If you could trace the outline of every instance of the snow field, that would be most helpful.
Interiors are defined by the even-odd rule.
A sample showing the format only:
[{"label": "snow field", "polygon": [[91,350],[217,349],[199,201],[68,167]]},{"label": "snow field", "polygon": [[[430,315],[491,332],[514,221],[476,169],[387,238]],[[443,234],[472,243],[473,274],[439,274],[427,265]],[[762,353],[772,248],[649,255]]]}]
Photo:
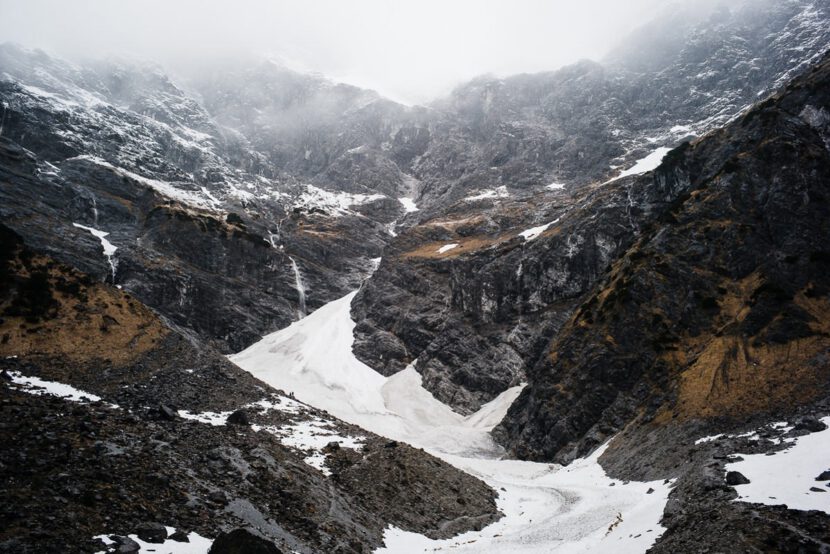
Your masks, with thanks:
[{"label": "snow field", "polygon": [[521,391],[521,386],[510,388],[467,418],[439,402],[422,386],[420,374],[411,366],[387,379],[356,359],[352,352],[354,322],[349,315],[354,292],[328,304],[285,329],[271,334],[229,359],[263,381],[295,395],[300,400],[375,433],[420,447],[488,483],[498,494],[498,505],[505,517],[480,531],[466,533],[449,540],[436,540],[390,527],[385,534],[386,547],[377,552],[400,554],[429,551],[492,553],[514,552],[535,553],[603,551],[626,553],[644,552],[665,530],[658,524],[672,484],[661,481],[646,483],[615,481],[607,477],[597,461],[604,448],[564,468],[557,465],[500,459],[503,452],[489,434]]}]

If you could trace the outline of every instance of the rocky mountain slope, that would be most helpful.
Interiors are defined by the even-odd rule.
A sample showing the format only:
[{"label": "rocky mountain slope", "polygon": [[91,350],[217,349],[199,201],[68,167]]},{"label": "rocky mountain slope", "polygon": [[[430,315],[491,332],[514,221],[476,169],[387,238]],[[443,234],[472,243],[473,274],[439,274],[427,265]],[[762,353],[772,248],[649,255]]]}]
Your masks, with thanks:
[{"label": "rocky mountain slope", "polygon": [[[589,173],[573,173],[564,186],[552,173],[536,183],[551,183],[535,194],[516,192],[520,178],[489,181],[492,185],[446,193],[457,202],[424,212],[419,223],[389,245],[382,265],[355,301],[359,357],[385,375],[414,362],[434,394],[466,414],[522,378],[611,261],[627,250],[656,211],[674,200],[683,185],[671,181],[650,187],[634,187],[630,177],[603,185],[615,152],[649,154],[620,175],[640,173],[657,165],[668,147],[684,136],[702,132],[735,116],[745,104],[756,100],[761,81],[771,86],[797,69],[790,56],[798,47],[811,60],[827,46],[824,6],[785,2],[762,14],[747,4],[742,11],[718,13],[702,22],[690,17],[678,28],[660,19],[607,62],[613,70],[587,62],[546,75],[522,76],[459,89],[453,99],[467,90],[476,100],[468,111],[457,108],[489,148],[499,143],[501,114],[510,114],[532,126],[568,125],[559,135],[591,143]],[[760,73],[742,61],[750,53],[767,56],[766,77],[757,82],[749,78]],[[663,44],[664,55],[648,64],[636,58],[635,52],[654,51],[642,43]],[[539,151],[531,157],[547,164],[564,163],[564,154]],[[509,163],[523,171],[536,167],[519,156]],[[524,134],[516,134],[515,141],[523,150],[535,143]],[[602,123],[561,119],[582,113]],[[489,165],[480,159],[469,162],[480,171]],[[481,111],[484,104],[495,106],[490,116]],[[607,130],[599,139],[591,133],[599,127]],[[442,184],[456,186],[448,176]],[[708,70],[708,80],[697,75]],[[629,129],[615,135],[611,129]]]},{"label": "rocky mountain slope", "polygon": [[[827,6],[814,0],[789,0],[785,2],[745,2],[707,18],[664,15],[622,45],[603,63],[583,62],[553,72],[500,79],[484,77],[459,87],[451,96],[425,108],[400,106],[369,91],[292,71],[270,61],[251,60],[209,64],[175,78],[149,63],[113,60],[73,64],[7,44],[0,48],[0,135],[31,154],[24,175],[3,178],[3,218],[32,245],[102,278],[109,273],[99,252],[70,228],[75,223],[109,233],[119,268],[110,278],[186,331],[230,353],[357,287],[394,234],[417,221],[442,214],[449,205],[467,196],[505,194],[519,199],[539,192],[552,183],[564,183],[571,190],[608,177],[646,154],[717,126],[818,55],[829,42]],[[247,245],[209,233],[193,236],[191,225],[205,229],[226,228],[226,222]],[[55,190],[61,203],[31,202],[31,195]],[[70,239],[51,246],[52,222],[58,222]],[[203,223],[181,224],[184,213],[203,213]],[[154,209],[164,203],[176,205],[172,220]],[[158,258],[176,258],[168,270],[156,271]],[[644,61],[641,52],[657,50],[663,55]],[[14,217],[25,208],[26,218]]]},{"label": "rocky mountain slope", "polygon": [[524,456],[568,459],[590,449],[632,421],[647,422],[717,418],[741,418],[765,412],[778,412],[821,399],[828,393],[826,275],[825,239],[829,232],[825,188],[829,178],[830,57],[727,127],[671,152],[657,170],[628,184],[634,191],[665,190],[667,200],[623,255],[613,263],[528,374],[530,384],[507,417],[500,436]]},{"label": "rocky mountain slope", "polygon": [[132,552],[130,533],[154,544],[166,535],[165,526],[211,538],[238,527],[247,527],[289,552],[369,552],[381,543],[383,528],[392,525],[441,537],[484,525],[498,517],[491,490],[478,480],[416,449],[377,437],[290,398],[250,376],[207,347],[196,344],[170,328],[132,296],[28,249],[14,233],[1,226],[0,256],[0,354],[2,362],[0,435],[8,446],[0,452],[2,494],[0,552],[93,552],[114,541],[118,552]]}]

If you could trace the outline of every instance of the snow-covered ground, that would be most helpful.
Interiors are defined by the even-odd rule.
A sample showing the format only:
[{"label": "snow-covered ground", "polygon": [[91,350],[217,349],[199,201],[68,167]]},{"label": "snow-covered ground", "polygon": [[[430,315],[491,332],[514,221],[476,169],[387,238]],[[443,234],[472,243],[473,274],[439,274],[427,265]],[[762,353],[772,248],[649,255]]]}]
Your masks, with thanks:
[{"label": "snow-covered ground", "polygon": [[606,184],[628,176],[641,174],[655,169],[661,164],[664,157],[671,149],[667,147],[659,147],[643,158],[638,160],[632,167],[621,172],[620,174],[603,184]]},{"label": "snow-covered ground", "polygon": [[476,194],[470,195],[464,198],[464,201],[471,202],[486,199],[506,198],[509,197],[509,192],[506,186],[500,186],[496,188],[477,192]]},{"label": "snow-covered ground", "polygon": [[[129,535],[129,538],[139,545],[141,552],[153,552],[157,554],[206,554],[214,542],[194,532],[190,532],[187,537],[189,542],[179,542],[169,539],[165,540],[162,544],[149,543],[142,540],[136,535]],[[99,535],[92,538],[98,538],[107,545],[111,545],[115,543],[108,535]],[[169,536],[175,533],[176,529],[172,527],[166,527]]]},{"label": "snow-covered ground", "polygon": [[397,198],[404,208],[405,213],[411,213],[420,211],[415,202],[412,198],[404,197]]},{"label": "snow-covered ground", "polygon": [[553,225],[557,223],[562,218],[560,217],[554,220],[543,225],[527,229],[521,232],[518,236],[524,237],[525,241],[529,241],[533,240],[539,236],[549,228]]},{"label": "snow-covered ground", "polygon": [[[101,398],[91,393],[80,390],[67,384],[46,380],[33,376],[25,376],[16,371],[7,372],[14,386],[19,390],[34,395],[44,395],[55,396],[71,402],[96,402],[101,401]],[[110,407],[117,408],[115,404],[108,404]]]},{"label": "snow-covered ground", "polygon": [[383,194],[354,194],[343,192],[335,192],[326,190],[307,184],[298,199],[294,202],[292,207],[302,207],[306,209],[318,208],[337,216],[348,212],[352,206],[370,203],[385,198]]},{"label": "snow-covered ground", "polygon": [[596,461],[602,450],[565,468],[557,465],[501,459],[504,451],[490,437],[490,431],[502,418],[522,387],[507,390],[471,416],[461,416],[437,400],[421,385],[421,377],[412,366],[387,379],[356,359],[352,352],[354,322],[350,318],[350,305],[355,292],[326,305],[287,328],[270,335],[230,359],[266,383],[294,394],[296,398],[380,435],[413,444],[486,481],[499,493],[498,506],[506,516],[482,530],[440,542],[390,527],[385,534],[387,547],[378,552],[400,553],[432,551],[469,552],[518,552],[535,553],[596,551],[619,552],[643,552],[664,532],[659,523],[670,487],[661,481],[648,483],[620,482],[608,478]]},{"label": "snow-covered ground", "polygon": [[[750,480],[749,484],[738,485],[734,488],[740,497],[736,501],[774,505],[786,504],[789,509],[802,510],[820,510],[830,515],[830,491],[827,487],[828,482],[815,480],[821,473],[830,470],[830,416],[820,420],[829,427],[823,431],[816,432],[796,438],[789,447],[772,455],[762,454],[740,454],[743,460],[726,464],[726,471],[738,471]],[[815,491],[810,488],[817,488],[824,492]]]}]

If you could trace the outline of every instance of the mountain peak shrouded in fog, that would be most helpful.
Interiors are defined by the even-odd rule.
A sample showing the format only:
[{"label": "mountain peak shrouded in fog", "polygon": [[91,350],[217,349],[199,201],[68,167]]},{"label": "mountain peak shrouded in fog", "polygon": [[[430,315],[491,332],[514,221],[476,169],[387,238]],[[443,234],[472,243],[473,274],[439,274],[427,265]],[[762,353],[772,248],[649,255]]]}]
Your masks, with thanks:
[{"label": "mountain peak shrouded in fog", "polygon": [[190,65],[203,60],[249,54],[274,55],[292,68],[325,73],[333,78],[378,91],[391,98],[408,103],[421,103],[444,93],[460,82],[488,71],[500,75],[553,69],[583,57],[599,58],[627,33],[652,17],[664,3],[660,0],[635,0],[623,3],[611,0],[561,1],[529,0],[509,1],[479,0],[386,2],[382,0],[297,2],[270,2],[257,0],[223,3],[216,0],[169,2],[159,0],[114,2],[96,0],[74,3],[51,0],[19,2],[0,0],[0,42],[9,40],[33,47],[40,47],[57,56],[73,58],[115,54],[150,58],[168,65]]}]

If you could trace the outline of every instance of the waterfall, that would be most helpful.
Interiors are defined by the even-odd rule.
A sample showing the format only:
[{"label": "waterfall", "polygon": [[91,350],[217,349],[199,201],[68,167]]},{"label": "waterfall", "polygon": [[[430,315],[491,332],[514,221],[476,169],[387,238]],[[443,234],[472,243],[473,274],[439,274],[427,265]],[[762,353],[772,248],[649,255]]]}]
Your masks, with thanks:
[{"label": "waterfall", "polygon": [[298,318],[301,319],[307,315],[306,302],[306,294],[305,287],[302,280],[302,276],[295,260],[293,257],[289,256],[294,274],[295,278],[295,287],[297,291],[299,299]]},{"label": "waterfall", "polygon": [[93,194],[91,198],[92,202],[92,207],[94,223],[94,227],[98,227],[98,214],[96,197]]}]

